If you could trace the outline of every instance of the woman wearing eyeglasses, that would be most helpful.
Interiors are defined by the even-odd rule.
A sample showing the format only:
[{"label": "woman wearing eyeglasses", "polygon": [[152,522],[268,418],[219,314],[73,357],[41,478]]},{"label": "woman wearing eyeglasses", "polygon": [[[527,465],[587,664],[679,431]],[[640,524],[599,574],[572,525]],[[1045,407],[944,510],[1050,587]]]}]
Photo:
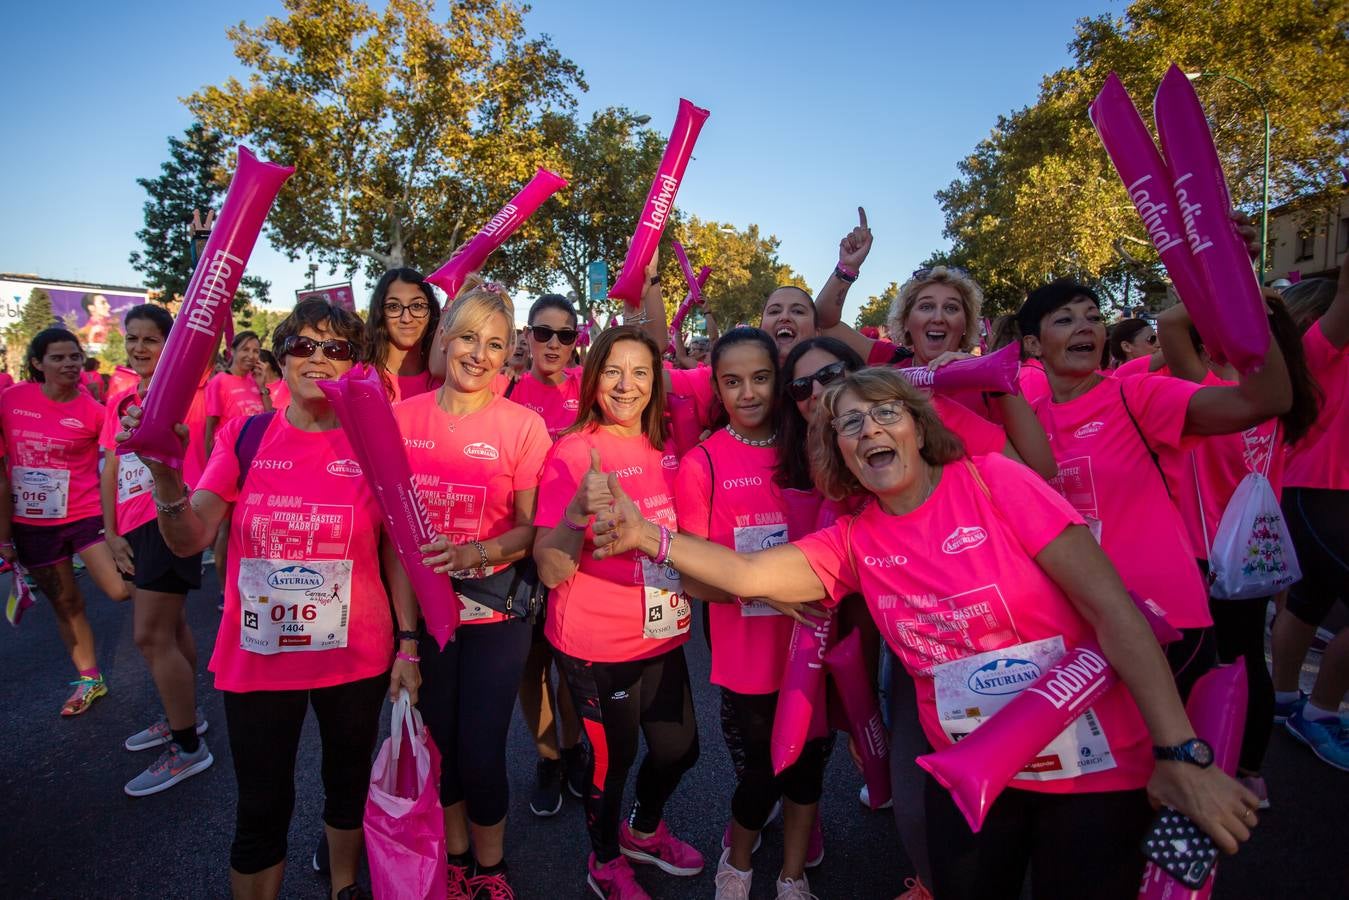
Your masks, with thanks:
[{"label": "woman wearing eyeglasses", "polygon": [[[882,634],[915,679],[922,729],[933,748],[944,748],[980,724],[964,711],[987,703],[968,688],[971,672],[1001,660],[1038,659],[1047,665],[1085,641],[1097,641],[1124,683],[1092,706],[1082,734],[1096,751],[1091,763],[1080,763],[1077,739],[1053,743],[1043,751],[1065,757],[1063,766],[1021,773],[992,805],[981,831],[973,833],[947,792],[928,778],[925,795],[935,896],[945,898],[1016,897],[1029,870],[1035,896],[1134,898],[1145,866],[1139,844],[1154,815],[1149,798],[1188,815],[1225,850],[1233,853],[1256,825],[1255,796],[1217,769],[1179,760],[1182,744],[1203,755],[1168,672],[1161,649],[1078,514],[1034,474],[996,454],[970,459],[921,394],[898,373],[880,367],[848,375],[820,397],[809,440],[819,482],[829,496],[861,501],[860,512],[788,545],[744,555],[645,520],[616,478],[607,481],[613,507],[594,523],[597,558],[635,551],[731,594],[768,596],[782,603],[835,602],[845,594],[861,591]],[[863,564],[872,556],[888,564]]]},{"label": "woman wearing eyeglasses", "polygon": [[386,272],[377,283],[372,293],[366,320],[366,341],[370,348],[370,362],[380,372],[395,402],[431,391],[439,381],[433,378],[428,362],[440,315],[440,306],[431,288],[424,280],[420,272],[410,268],[396,268]]},{"label": "woman wearing eyeglasses", "polygon": [[[224,578],[226,603],[210,666],[223,697],[230,748],[238,787],[236,825],[230,855],[232,892],[237,897],[275,898],[280,892],[295,791],[297,752],[307,708],[312,707],[319,722],[325,832],[330,850],[331,897],[346,900],[366,896],[355,884],[371,758],[384,697],[405,688],[415,696],[420,680],[415,662],[416,643],[400,643],[401,656],[393,661],[393,625],[380,567],[390,579],[401,628],[414,629],[416,603],[385,530],[376,499],[354,460],[354,450],[317,382],[341,377],[364,351],[364,329],[356,315],[321,300],[305,300],[273,331],[273,350],[282,365],[292,399],[286,410],[228,421],[193,492],[185,488],[180,470],[148,460],[160,530],[171,551],[184,556],[201,552],[226,522],[233,549]],[[130,431],[139,422],[140,408],[131,406],[122,422]],[[187,428],[176,426],[186,442]]]}]

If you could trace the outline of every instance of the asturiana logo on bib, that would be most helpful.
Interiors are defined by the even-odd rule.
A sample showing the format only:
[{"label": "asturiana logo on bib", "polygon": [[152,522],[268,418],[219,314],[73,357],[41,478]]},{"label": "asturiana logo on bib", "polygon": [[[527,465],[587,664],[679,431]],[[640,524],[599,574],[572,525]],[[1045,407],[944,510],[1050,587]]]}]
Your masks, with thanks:
[{"label": "asturiana logo on bib", "polygon": [[981,526],[958,526],[945,540],[942,545],[942,551],[949,555],[954,555],[979,546],[987,540],[987,533]]},{"label": "asturiana logo on bib", "polygon": [[764,537],[761,542],[761,549],[769,549],[787,543],[787,529],[784,528],[773,532]]},{"label": "asturiana logo on bib", "polygon": [[1104,422],[1100,421],[1092,421],[1080,427],[1074,432],[1074,436],[1080,439],[1092,436],[1098,433],[1104,426]]},{"label": "asturiana logo on bib", "polygon": [[869,556],[865,556],[863,560],[864,564],[869,567],[882,568],[891,568],[906,565],[908,561],[903,555],[897,554],[883,557]]},{"label": "asturiana logo on bib", "polygon": [[285,590],[303,591],[321,587],[326,579],[318,572],[302,565],[292,565],[273,571],[267,578],[267,584],[274,589]]},{"label": "asturiana logo on bib", "polygon": [[348,477],[360,477],[362,474],[362,470],[358,462],[352,459],[338,459],[328,464],[326,468],[328,473],[335,476]]},{"label": "asturiana logo on bib", "polygon": [[51,476],[39,471],[29,471],[22,474],[21,479],[27,486],[46,487],[52,483]]},{"label": "asturiana logo on bib", "polygon": [[474,458],[486,460],[494,460],[498,459],[499,455],[497,448],[485,442],[475,442],[464,447],[463,451],[465,455]]},{"label": "asturiana logo on bib", "polygon": [[978,694],[996,696],[1019,693],[1024,687],[1039,678],[1041,674],[1040,668],[1031,661],[1021,659],[1010,658],[993,660],[971,674],[967,682],[969,689]]},{"label": "asturiana logo on bib", "polygon": [[73,429],[79,429],[83,427],[83,423],[79,419],[71,417],[66,417],[59,420],[61,425]]}]

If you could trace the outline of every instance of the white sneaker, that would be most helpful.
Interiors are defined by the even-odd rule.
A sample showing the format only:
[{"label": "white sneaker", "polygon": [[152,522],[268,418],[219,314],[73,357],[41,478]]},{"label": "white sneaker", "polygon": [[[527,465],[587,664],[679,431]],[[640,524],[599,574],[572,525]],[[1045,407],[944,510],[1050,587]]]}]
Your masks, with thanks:
[{"label": "white sneaker", "polygon": [[780,879],[776,881],[777,900],[819,900],[814,894],[810,893],[808,880],[804,874],[800,879]]},{"label": "white sneaker", "polygon": [[[869,789],[864,783],[859,793],[859,801],[870,810],[871,807]],[[889,809],[893,807],[893,798],[880,807],[880,809]]]},{"label": "white sneaker", "polygon": [[715,889],[714,900],[749,900],[753,871],[740,871],[729,863],[730,848],[726,848],[721,855],[714,881]]}]

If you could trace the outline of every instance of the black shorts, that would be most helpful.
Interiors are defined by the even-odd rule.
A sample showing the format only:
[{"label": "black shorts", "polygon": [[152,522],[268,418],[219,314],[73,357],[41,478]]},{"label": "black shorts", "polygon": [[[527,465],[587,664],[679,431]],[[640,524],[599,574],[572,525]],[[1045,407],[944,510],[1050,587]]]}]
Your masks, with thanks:
[{"label": "black shorts", "polygon": [[176,556],[167,546],[159,529],[157,520],[152,519],[124,535],[131,548],[135,573],[130,579],[137,589],[162,593],[184,595],[201,587],[201,564],[202,556],[200,552],[187,557]]},{"label": "black shorts", "polygon": [[1340,490],[1287,487],[1283,491],[1282,509],[1302,572],[1302,579],[1290,587],[1286,609],[1309,626],[1321,624],[1336,601],[1349,605],[1349,491]]},{"label": "black shorts", "polygon": [[12,536],[19,561],[28,569],[46,568],[71,559],[73,555],[105,540],[102,517],[95,515],[61,524],[45,525],[14,521],[12,527]]}]

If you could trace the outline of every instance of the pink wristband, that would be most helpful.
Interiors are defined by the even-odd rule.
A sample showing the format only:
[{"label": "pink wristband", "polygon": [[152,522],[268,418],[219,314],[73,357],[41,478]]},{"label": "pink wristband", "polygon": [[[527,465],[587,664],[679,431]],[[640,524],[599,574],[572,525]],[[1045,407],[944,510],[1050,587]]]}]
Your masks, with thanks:
[{"label": "pink wristband", "polygon": [[571,520],[568,514],[564,510],[564,514],[561,521],[564,526],[569,530],[575,532],[582,533],[587,529],[587,524],[578,525]]},{"label": "pink wristband", "polygon": [[421,657],[408,654],[397,650],[395,658],[414,663],[421,663]]},{"label": "pink wristband", "polygon": [[654,560],[658,565],[663,565],[667,562],[672,536],[670,531],[667,527],[662,525],[660,528],[660,539],[657,556]]},{"label": "pink wristband", "polygon": [[859,276],[859,271],[851,268],[841,262],[836,265],[836,269],[843,274],[855,279]]}]

